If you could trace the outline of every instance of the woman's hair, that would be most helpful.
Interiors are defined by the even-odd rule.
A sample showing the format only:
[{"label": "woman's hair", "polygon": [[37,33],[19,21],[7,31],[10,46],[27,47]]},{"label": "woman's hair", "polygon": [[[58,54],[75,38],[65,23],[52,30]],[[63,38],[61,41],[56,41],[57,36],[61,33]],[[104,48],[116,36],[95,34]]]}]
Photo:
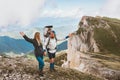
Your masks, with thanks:
[{"label": "woman's hair", "polygon": [[41,43],[42,45],[40,37],[40,33],[38,32],[36,32],[34,36],[34,40],[35,38],[40,46]]}]

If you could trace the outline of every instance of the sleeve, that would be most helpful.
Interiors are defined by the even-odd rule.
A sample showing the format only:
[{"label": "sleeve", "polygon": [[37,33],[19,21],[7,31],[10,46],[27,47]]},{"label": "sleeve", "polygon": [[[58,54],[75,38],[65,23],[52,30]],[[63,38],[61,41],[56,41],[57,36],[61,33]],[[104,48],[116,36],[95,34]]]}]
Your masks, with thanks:
[{"label": "sleeve", "polygon": [[46,38],[43,43],[43,49],[46,50],[46,47],[48,43],[49,38]]},{"label": "sleeve", "polygon": [[25,34],[23,37],[26,41],[27,41],[31,43],[33,43],[33,39],[28,38]]},{"label": "sleeve", "polygon": [[69,38],[69,36],[64,37],[66,38],[61,39],[57,39],[57,41],[61,41],[65,40]]},{"label": "sleeve", "polygon": [[42,40],[42,47],[44,52],[46,52],[46,49],[44,43],[46,41]]}]

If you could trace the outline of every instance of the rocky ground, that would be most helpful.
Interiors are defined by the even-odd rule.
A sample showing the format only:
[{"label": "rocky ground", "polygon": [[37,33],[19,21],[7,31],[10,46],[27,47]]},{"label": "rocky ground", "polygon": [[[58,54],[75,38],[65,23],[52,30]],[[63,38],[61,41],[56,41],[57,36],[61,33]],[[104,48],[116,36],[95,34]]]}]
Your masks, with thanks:
[{"label": "rocky ground", "polygon": [[56,70],[58,71],[54,72],[50,72],[49,69],[49,64],[47,63],[45,63],[45,67],[44,69],[45,75],[44,77],[46,78],[42,79],[44,78],[40,78],[38,70],[37,61],[33,59],[29,59],[25,57],[20,56],[18,57],[12,57],[4,56],[0,56],[0,80],[100,80],[102,80],[94,76],[82,73],[76,70],[67,68],[63,68],[56,66]]}]

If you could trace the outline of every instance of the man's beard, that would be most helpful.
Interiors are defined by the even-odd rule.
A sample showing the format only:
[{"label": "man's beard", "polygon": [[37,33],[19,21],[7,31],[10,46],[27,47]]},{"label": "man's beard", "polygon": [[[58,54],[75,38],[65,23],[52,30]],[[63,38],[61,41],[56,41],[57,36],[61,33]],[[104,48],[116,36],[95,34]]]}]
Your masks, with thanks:
[{"label": "man's beard", "polygon": [[51,36],[51,38],[54,38],[54,36]]}]

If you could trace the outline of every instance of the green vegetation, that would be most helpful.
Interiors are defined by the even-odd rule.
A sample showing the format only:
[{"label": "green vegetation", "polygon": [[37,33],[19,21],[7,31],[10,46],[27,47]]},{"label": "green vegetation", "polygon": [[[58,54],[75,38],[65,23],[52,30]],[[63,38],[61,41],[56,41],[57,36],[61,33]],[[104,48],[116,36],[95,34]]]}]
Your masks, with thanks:
[{"label": "green vegetation", "polygon": [[[55,65],[60,66],[64,63],[60,60],[63,60],[67,61],[67,53],[64,51],[60,51],[62,52],[58,52],[55,59]],[[49,58],[47,56],[45,59],[45,62],[49,62]]]},{"label": "green vegetation", "polygon": [[119,23],[120,25],[120,20],[115,18],[113,18],[103,17],[102,19],[108,22],[117,23]]},{"label": "green vegetation", "polygon": [[94,60],[101,62],[99,63],[103,64],[103,67],[108,67],[108,68],[116,70],[120,70],[120,57],[113,54],[103,53],[92,53],[93,56],[91,57],[96,59]]},{"label": "green vegetation", "polygon": [[[67,55],[66,51],[59,51],[61,52],[57,52],[55,60],[55,65],[60,66],[63,64],[63,61],[60,60],[64,60],[67,61]],[[31,59],[36,60],[36,59],[33,53],[32,52],[28,54],[25,56],[29,59]],[[49,62],[49,59],[47,55],[45,57],[44,55],[44,60],[45,62]]]},{"label": "green vegetation", "polygon": [[80,34],[81,32],[85,32],[87,31],[83,28],[79,28],[77,31],[77,34]]},{"label": "green vegetation", "polygon": [[117,51],[119,47],[116,45],[118,45],[115,41],[115,39],[112,35],[110,31],[111,30],[106,30],[102,28],[95,28],[94,31],[95,32],[94,37],[96,41],[99,45],[99,49],[103,52],[111,52],[112,53],[116,51],[116,49]]},{"label": "green vegetation", "polygon": [[100,63],[104,65],[104,67],[106,67],[116,70],[120,70],[120,20],[112,18],[103,17],[102,20],[103,20],[111,27],[108,29],[103,28],[104,26],[99,28],[95,27],[94,30],[94,39],[96,40],[96,44],[97,43],[99,48],[101,52],[99,53],[94,53],[93,56],[94,54],[93,58],[94,58],[100,62]]},{"label": "green vegetation", "polygon": [[[81,32],[83,33],[87,31],[85,30],[89,30],[88,28],[92,28],[94,31],[94,38],[96,42],[98,47],[99,47],[100,51],[100,53],[93,53],[93,56],[92,57],[96,59],[94,60],[101,62],[99,63],[103,64],[103,67],[105,67],[116,70],[120,70],[120,20],[118,19],[112,18],[102,17],[104,18],[100,17],[101,18],[93,17],[88,17],[87,19],[89,27],[87,28],[85,28],[83,25],[83,27],[78,29],[77,34],[80,34]],[[105,26],[109,26],[108,25],[111,27],[110,28]],[[89,35],[87,38],[89,39]],[[81,24],[80,22],[79,26]],[[105,24],[109,24],[107,25]],[[89,42],[88,40],[87,42]]]},{"label": "green vegetation", "polygon": [[36,59],[34,54],[35,53],[31,52],[27,54],[26,53],[26,57],[30,59]]},{"label": "green vegetation", "polygon": [[120,55],[120,48],[119,50],[120,46],[120,20],[108,18],[106,18],[104,16],[103,20],[106,21],[107,21],[107,22],[110,27],[110,29],[98,28],[94,28],[94,33],[95,31],[94,37],[96,41],[97,42],[99,47],[102,52],[115,54],[116,55]]},{"label": "green vegetation", "polygon": [[91,18],[93,19],[89,18],[86,20],[89,22],[88,25],[99,25],[100,21],[99,23],[100,19],[98,18]]}]

